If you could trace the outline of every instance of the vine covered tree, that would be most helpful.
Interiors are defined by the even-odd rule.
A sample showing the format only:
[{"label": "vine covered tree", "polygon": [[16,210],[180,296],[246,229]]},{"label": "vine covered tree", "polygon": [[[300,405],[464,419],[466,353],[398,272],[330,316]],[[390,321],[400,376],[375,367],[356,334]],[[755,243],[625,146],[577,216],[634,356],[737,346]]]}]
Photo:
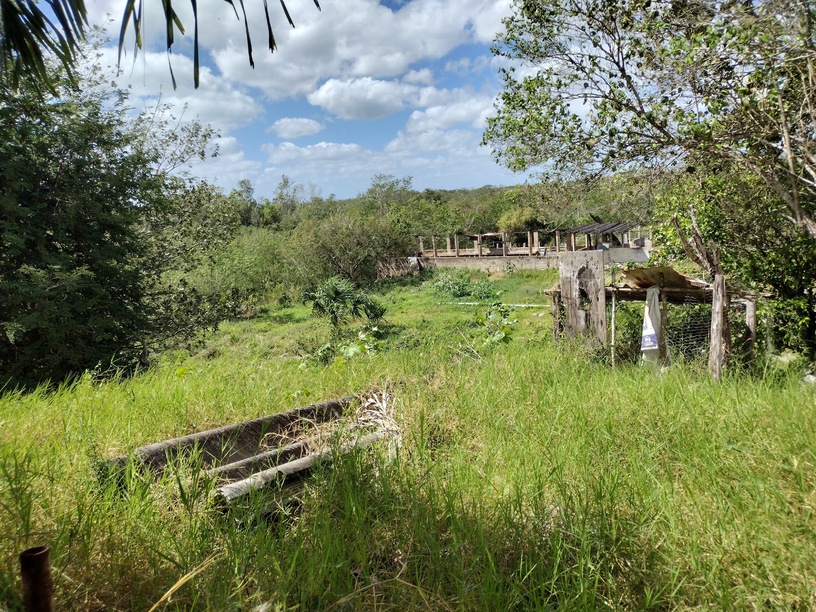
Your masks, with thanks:
[{"label": "vine covered tree", "polygon": [[495,117],[489,119],[483,141],[493,147],[495,158],[516,171],[540,166],[557,175],[595,173],[661,165],[681,165],[694,154],[739,164],[757,176],[785,202],[784,219],[798,225],[816,239],[816,79],[816,6],[806,0],[746,2],[710,0],[516,0],[514,12],[494,46],[494,53],[510,63],[502,72],[504,86]]}]

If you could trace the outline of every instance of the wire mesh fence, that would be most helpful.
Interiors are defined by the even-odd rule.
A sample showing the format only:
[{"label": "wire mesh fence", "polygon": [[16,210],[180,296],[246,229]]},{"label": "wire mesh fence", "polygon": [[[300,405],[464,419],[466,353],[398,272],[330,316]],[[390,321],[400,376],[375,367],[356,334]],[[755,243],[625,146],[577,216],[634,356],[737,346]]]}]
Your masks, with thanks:
[{"label": "wire mesh fence", "polygon": [[[669,362],[703,362],[707,360],[710,343],[711,303],[690,295],[681,303],[671,303],[666,305],[666,314],[664,322],[664,330]],[[617,361],[636,363],[641,359],[641,339],[645,302],[621,302],[616,305],[615,353]],[[735,354],[739,354],[748,336],[745,320],[746,306],[742,301],[732,301],[728,310],[728,318],[732,344]],[[611,303],[607,302],[607,320],[611,320]],[[612,332],[610,327],[610,343]]]}]

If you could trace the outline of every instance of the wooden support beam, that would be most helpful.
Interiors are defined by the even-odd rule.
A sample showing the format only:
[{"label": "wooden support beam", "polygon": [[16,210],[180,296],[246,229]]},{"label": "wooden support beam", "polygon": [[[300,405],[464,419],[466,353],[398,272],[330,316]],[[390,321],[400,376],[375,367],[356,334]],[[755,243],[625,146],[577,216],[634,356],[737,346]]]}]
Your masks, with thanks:
[{"label": "wooden support beam", "polygon": [[744,347],[744,354],[746,362],[751,362],[755,359],[756,351],[756,331],[757,321],[756,317],[757,311],[757,305],[756,298],[748,298],[746,301],[746,309],[745,322],[747,330],[747,335]]},{"label": "wooden support beam", "polygon": [[433,256],[435,259],[438,255],[437,248],[437,239],[436,235],[432,235],[432,246]]},{"label": "wooden support beam", "polygon": [[710,344],[708,366],[709,373],[714,380],[720,380],[728,354],[728,347],[730,339],[728,335],[727,314],[728,300],[725,283],[725,277],[721,274],[715,274],[712,299],[712,310],[710,334]]},{"label": "wooden support beam", "polygon": [[419,243],[419,251],[421,256],[424,256],[424,239],[423,235],[418,237]]},{"label": "wooden support beam", "polygon": [[508,254],[508,234],[503,232],[502,235],[502,255],[506,257]]},{"label": "wooden support beam", "polygon": [[534,248],[536,253],[540,253],[540,235],[539,231],[534,231]]},{"label": "wooden support beam", "polygon": [[556,230],[555,235],[555,247],[556,253],[560,252],[561,245],[561,241],[560,230]]},{"label": "wooden support beam", "polygon": [[450,235],[446,235],[446,250],[448,255],[452,254],[451,253],[451,239]]},{"label": "wooden support beam", "polygon": [[482,235],[478,233],[477,238],[477,247],[478,257],[483,257],[483,244]]},{"label": "wooden support beam", "polygon": [[460,235],[456,234],[454,236],[454,240],[455,256],[458,257],[460,256],[459,243],[459,236]]},{"label": "wooden support beam", "polygon": [[616,353],[616,307],[617,303],[615,290],[612,292],[611,315],[611,340],[610,345],[611,365],[613,369],[615,367]]},{"label": "wooden support beam", "polygon": [[532,231],[528,231],[527,233],[528,239],[528,252],[529,256],[533,256],[533,235]]},{"label": "wooden support beam", "polygon": [[668,350],[666,337],[667,313],[667,295],[663,283],[661,274],[660,301],[661,299],[661,321],[659,339],[659,355],[662,365],[668,365]]}]

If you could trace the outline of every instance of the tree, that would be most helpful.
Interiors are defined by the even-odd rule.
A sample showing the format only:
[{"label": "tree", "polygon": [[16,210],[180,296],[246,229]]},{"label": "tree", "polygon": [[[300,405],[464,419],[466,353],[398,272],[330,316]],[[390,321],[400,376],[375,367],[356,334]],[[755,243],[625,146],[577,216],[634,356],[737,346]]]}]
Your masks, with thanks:
[{"label": "tree", "polygon": [[[220,320],[229,309],[223,298],[210,299],[188,289],[182,280],[168,278],[167,272],[191,266],[205,251],[229,240],[230,219],[213,188],[170,177],[162,168],[178,166],[167,154],[163,136],[146,139],[143,123],[130,121],[122,94],[85,93],[59,85],[59,95],[48,98],[22,80],[18,87],[0,78],[0,387],[7,382],[25,385],[49,379],[57,381],[101,364],[132,366],[145,361],[148,349],[191,334]],[[207,130],[190,130],[205,139],[182,146],[177,151],[204,150]]]},{"label": "tree", "polygon": [[[81,54],[87,25],[87,13],[84,0],[48,0],[51,11],[42,11],[37,0],[0,0],[0,72],[7,72],[15,89],[22,75],[33,75],[36,81],[54,92],[57,85],[47,67],[46,54],[50,53],[60,62],[73,82],[72,72],[77,56]],[[135,36],[135,54],[143,47],[143,0],[126,0],[119,40],[119,64],[128,30],[132,25]],[[185,29],[171,2],[163,0],[162,5],[166,28],[166,47],[169,54],[174,43],[175,33],[184,34]],[[190,0],[193,12],[194,50],[194,86],[199,87],[199,66],[198,8],[197,0]],[[254,68],[252,41],[243,0],[239,1],[245,27],[249,65]],[[266,0],[264,2],[269,51],[273,52],[277,47],[273,32]],[[283,0],[281,6],[289,24],[294,28],[294,23]],[[241,19],[232,0],[226,0],[234,10],[236,18]],[[176,83],[171,65],[170,72],[174,87]],[[313,0],[317,8],[321,9],[318,0]]]},{"label": "tree", "polygon": [[737,166],[707,163],[701,159],[694,173],[678,173],[672,186],[657,198],[656,216],[664,221],[655,227],[655,242],[661,245],[655,254],[660,260],[686,256],[670,219],[677,218],[683,232],[689,236],[692,232],[692,213],[702,240],[718,247],[723,269],[734,282],[755,291],[773,293],[775,300],[767,306],[775,311],[773,332],[776,337],[776,346],[801,351],[812,358],[816,355],[816,300],[813,289],[816,284],[816,244],[803,229],[786,221],[780,213],[787,206],[773,191],[756,176]]},{"label": "tree", "polygon": [[814,139],[816,92],[816,40],[813,26],[816,9],[810,2],[771,0],[760,2],[722,2],[711,0],[516,0],[514,14],[506,20],[506,29],[494,46],[494,53],[511,63],[502,72],[505,87],[495,117],[489,118],[483,142],[492,146],[496,158],[515,171],[545,165],[548,172],[562,177],[572,172],[593,174],[658,165],[679,165],[693,154],[738,163],[756,175],[786,203],[783,218],[800,226],[816,239],[816,143]]},{"label": "tree", "polygon": [[141,297],[147,289],[148,277],[139,262],[148,252],[138,233],[139,210],[133,203],[148,204],[159,197],[161,185],[150,170],[150,161],[143,150],[130,148],[124,122],[119,117],[121,99],[106,111],[99,100],[95,104],[74,99],[48,100],[28,91],[14,92],[8,82],[0,82],[0,297],[0,379],[30,382],[52,377],[56,379],[93,366],[102,358],[110,359],[132,341],[132,329],[145,330],[149,316],[142,307]]}]

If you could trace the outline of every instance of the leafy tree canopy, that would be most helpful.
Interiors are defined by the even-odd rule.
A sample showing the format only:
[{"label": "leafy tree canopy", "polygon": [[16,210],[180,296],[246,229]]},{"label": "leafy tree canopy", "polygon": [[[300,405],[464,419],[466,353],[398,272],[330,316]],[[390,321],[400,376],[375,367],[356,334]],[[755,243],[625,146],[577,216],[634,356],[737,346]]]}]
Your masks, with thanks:
[{"label": "leafy tree canopy", "polygon": [[[31,384],[48,379],[56,381],[99,365],[131,366],[145,360],[150,349],[180,338],[187,338],[224,317],[228,309],[224,298],[210,299],[190,290],[181,279],[168,278],[169,271],[189,268],[230,238],[237,221],[223,203],[224,198],[211,187],[175,177],[165,170],[178,167],[184,157],[204,154],[210,132],[200,126],[168,135],[154,130],[164,122],[153,112],[132,121],[122,94],[101,94],[102,88],[88,87],[88,93],[60,85],[58,97],[42,96],[37,87],[0,78],[0,383]],[[167,145],[182,138],[175,149]]]},{"label": "leafy tree canopy", "polygon": [[489,118],[483,142],[492,146],[497,159],[516,171],[542,165],[551,174],[592,173],[683,163],[691,153],[738,163],[759,177],[787,206],[780,214],[816,237],[816,142],[813,137],[816,86],[814,22],[816,6],[803,1],[724,2],[713,0],[516,0],[514,12],[494,46],[494,53],[510,63],[502,72],[505,87],[494,118]]}]

